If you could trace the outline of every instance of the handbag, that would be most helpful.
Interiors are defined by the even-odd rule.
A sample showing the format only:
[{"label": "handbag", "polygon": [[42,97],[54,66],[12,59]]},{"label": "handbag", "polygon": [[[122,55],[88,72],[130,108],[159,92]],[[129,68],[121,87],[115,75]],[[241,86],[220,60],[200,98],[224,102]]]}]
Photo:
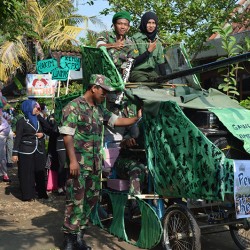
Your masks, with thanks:
[{"label": "handbag", "polygon": [[47,191],[51,191],[59,189],[58,188],[58,175],[57,171],[56,171],[49,169],[48,172],[47,188]]}]

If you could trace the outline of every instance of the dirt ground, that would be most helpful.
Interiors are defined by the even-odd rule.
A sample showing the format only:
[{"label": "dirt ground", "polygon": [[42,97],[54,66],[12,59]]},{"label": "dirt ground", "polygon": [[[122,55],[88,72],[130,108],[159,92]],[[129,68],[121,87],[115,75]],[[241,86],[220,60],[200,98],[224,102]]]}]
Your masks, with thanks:
[{"label": "dirt ground", "polygon": [[[9,168],[9,175],[12,181],[9,185],[0,181],[0,250],[57,250],[62,249],[63,241],[63,235],[60,229],[63,221],[63,213],[65,201],[65,197],[55,195],[51,192],[50,197],[53,201],[45,201],[37,200],[34,202],[22,202],[20,199],[19,183],[17,177],[17,167]],[[93,250],[138,250],[139,248],[120,240],[98,227],[91,225],[86,234],[86,240],[89,245],[91,245]],[[227,232],[208,235],[203,235],[201,239],[202,245],[202,250],[234,250],[238,249],[232,240],[231,235]],[[163,250],[160,244],[151,250]],[[132,233],[136,232],[136,228],[131,227]]]},{"label": "dirt ground", "polygon": [[[65,201],[65,197],[51,193],[49,194],[52,201],[45,201],[37,200],[33,202],[22,202],[21,200],[17,175],[17,168],[14,167],[7,170],[12,181],[9,185],[0,181],[0,250],[57,250],[62,248],[63,240],[63,235],[60,229],[63,221],[63,213]],[[105,250],[109,249],[116,250],[136,250],[138,248],[119,240],[98,227],[92,225],[86,232],[86,241],[92,246],[93,250],[97,250],[101,249]]]}]

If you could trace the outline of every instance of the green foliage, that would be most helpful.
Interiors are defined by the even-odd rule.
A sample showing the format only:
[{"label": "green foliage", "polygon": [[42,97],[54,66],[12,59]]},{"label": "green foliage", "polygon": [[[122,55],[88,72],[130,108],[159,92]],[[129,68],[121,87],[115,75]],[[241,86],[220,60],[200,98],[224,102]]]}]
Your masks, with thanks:
[{"label": "green foliage", "polygon": [[18,11],[21,5],[21,1],[17,0],[7,0],[9,1],[3,0],[5,1],[1,1],[0,5],[0,9],[1,13],[0,20],[1,26],[4,22],[4,21],[12,15],[17,15],[18,13]]},{"label": "green foliage", "polygon": [[[68,87],[68,94],[74,93],[80,91],[82,91],[83,87],[83,86],[82,82],[75,81],[71,83],[70,83]],[[62,87],[61,85],[60,92],[60,96],[65,95],[66,93],[66,87],[65,83]]]},{"label": "green foliage", "polygon": [[[0,3],[1,16],[0,14],[0,80],[5,82],[19,71],[23,71],[24,74],[35,72],[35,65],[37,60],[42,60],[50,57],[51,50],[56,50],[77,51],[79,43],[78,36],[83,29],[88,30],[88,21],[100,26],[104,26],[96,16],[89,17],[75,14],[75,9],[72,1],[68,0],[11,0],[9,1],[5,0]],[[93,1],[86,0],[85,4],[93,5]],[[78,25],[83,23],[83,25]]]},{"label": "green foliage", "polygon": [[0,42],[4,41],[5,39],[10,40],[15,40],[16,37],[21,34],[30,27],[29,23],[27,22],[28,18],[28,14],[24,12],[25,8],[25,5],[24,5],[22,0],[7,0],[9,1],[3,0],[5,1],[1,1],[0,6],[0,35],[1,39]]},{"label": "green foliage", "polygon": [[79,41],[80,39],[80,44],[84,46],[90,46],[95,47],[97,42],[98,34],[100,34],[94,31],[87,31],[86,38],[80,38]]},{"label": "green foliage", "polygon": [[[235,97],[240,95],[239,94],[237,87],[237,79],[238,71],[244,68],[239,66],[239,63],[235,63],[228,66],[224,68],[219,69],[218,72],[221,72],[223,77],[224,77],[223,83],[219,84],[218,89],[220,89],[233,99],[238,99]],[[232,26],[228,26],[223,28],[220,26],[215,26],[213,30],[213,32],[217,32],[220,36],[222,40],[222,47],[225,51],[227,55],[226,57],[222,57],[218,59],[220,60],[232,57],[244,52],[245,50],[241,45],[237,44],[236,38],[235,37],[231,35],[233,31]],[[249,41],[248,37],[245,41],[246,45],[245,43],[246,49],[249,45]]]},{"label": "green foliage", "polygon": [[77,41],[77,37],[83,28],[77,27],[78,24],[88,19],[89,18],[79,15],[72,14],[74,11],[74,7],[70,1],[66,0],[46,0],[42,1],[34,0],[21,1],[17,0],[13,0],[10,2],[20,3],[15,5],[14,13],[18,13],[17,17],[13,15],[8,16],[3,26],[2,32],[0,31],[1,44],[0,45],[0,79],[5,82],[6,82],[11,75],[15,75],[17,70],[27,70],[23,74],[34,72],[34,66],[37,60],[41,60],[47,58],[50,54],[51,49],[63,50],[64,49],[70,50]]},{"label": "green foliage", "polygon": [[21,107],[22,100],[21,102],[21,100],[17,102],[14,107],[16,113],[18,114],[22,114]]},{"label": "green foliage", "polygon": [[241,101],[240,104],[242,106],[247,109],[250,109],[250,97],[249,97],[246,99]]}]

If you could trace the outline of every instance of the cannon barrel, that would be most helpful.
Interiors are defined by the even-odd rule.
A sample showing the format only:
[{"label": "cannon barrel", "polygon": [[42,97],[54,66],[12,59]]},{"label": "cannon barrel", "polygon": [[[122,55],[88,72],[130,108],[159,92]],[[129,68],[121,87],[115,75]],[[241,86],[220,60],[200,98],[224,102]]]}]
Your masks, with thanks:
[{"label": "cannon barrel", "polygon": [[242,54],[232,57],[226,59],[220,60],[213,62],[188,69],[173,73],[169,74],[165,76],[161,76],[157,78],[156,79],[155,81],[159,83],[169,80],[175,79],[181,77],[198,73],[200,73],[216,69],[227,66],[231,64],[238,63],[250,59],[250,52],[249,52]]}]

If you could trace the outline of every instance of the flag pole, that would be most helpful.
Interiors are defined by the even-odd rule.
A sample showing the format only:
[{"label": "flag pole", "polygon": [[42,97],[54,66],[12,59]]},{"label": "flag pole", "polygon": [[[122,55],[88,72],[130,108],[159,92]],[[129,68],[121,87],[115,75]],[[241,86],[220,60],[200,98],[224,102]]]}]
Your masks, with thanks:
[{"label": "flag pole", "polygon": [[58,84],[57,93],[57,97],[61,96],[60,95],[60,92],[61,82],[59,79]]},{"label": "flag pole", "polygon": [[67,96],[68,92],[69,83],[70,75],[70,71],[69,69],[67,82],[66,87],[66,91],[65,93]]}]

